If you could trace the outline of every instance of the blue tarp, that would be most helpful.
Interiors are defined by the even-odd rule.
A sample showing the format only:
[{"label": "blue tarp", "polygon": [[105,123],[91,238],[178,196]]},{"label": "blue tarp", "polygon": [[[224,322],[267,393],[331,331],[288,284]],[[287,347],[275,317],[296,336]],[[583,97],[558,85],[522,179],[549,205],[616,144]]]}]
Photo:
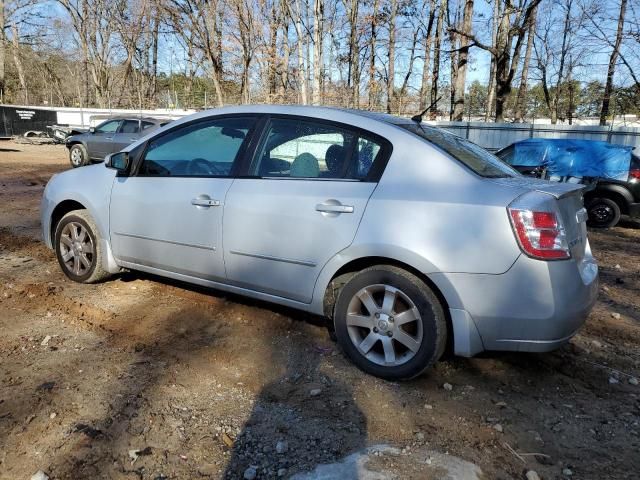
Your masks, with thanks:
[{"label": "blue tarp", "polygon": [[513,166],[532,167],[541,167],[546,168],[546,179],[567,181],[571,177],[576,178],[591,177],[616,179],[626,181],[630,167],[632,147],[612,144],[601,141],[562,139],[529,139],[513,144],[513,150],[503,159]]}]

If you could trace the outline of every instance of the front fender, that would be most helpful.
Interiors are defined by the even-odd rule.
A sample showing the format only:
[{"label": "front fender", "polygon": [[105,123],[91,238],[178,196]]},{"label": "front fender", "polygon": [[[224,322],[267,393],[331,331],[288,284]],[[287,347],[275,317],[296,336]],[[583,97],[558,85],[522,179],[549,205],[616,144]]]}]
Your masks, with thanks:
[{"label": "front fender", "polygon": [[51,230],[51,220],[56,207],[66,201],[73,201],[80,204],[89,211],[97,226],[100,237],[108,242],[109,238],[109,209],[111,190],[116,171],[107,168],[103,165],[90,165],[78,169],[68,170],[55,176],[50,179],[44,191],[41,206],[41,217],[43,238],[48,247],[52,247]]}]

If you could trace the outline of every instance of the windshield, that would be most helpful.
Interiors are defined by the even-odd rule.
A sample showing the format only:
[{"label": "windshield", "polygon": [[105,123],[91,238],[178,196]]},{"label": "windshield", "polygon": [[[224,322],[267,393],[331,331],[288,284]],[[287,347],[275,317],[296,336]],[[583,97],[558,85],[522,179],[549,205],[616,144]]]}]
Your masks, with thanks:
[{"label": "windshield", "polygon": [[469,141],[440,129],[421,125],[422,124],[400,124],[398,126],[424,139],[438,147],[462,163],[482,177],[491,178],[513,177],[520,176],[518,172],[497,157],[481,147]]}]

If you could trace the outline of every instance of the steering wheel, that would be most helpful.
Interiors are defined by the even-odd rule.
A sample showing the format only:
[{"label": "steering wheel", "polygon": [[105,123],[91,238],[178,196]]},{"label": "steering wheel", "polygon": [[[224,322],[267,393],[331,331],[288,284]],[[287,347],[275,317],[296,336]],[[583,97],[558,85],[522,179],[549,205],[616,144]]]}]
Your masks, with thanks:
[{"label": "steering wheel", "polygon": [[215,168],[210,162],[203,158],[195,158],[190,161],[187,166],[187,173],[190,175],[199,175],[197,174],[206,175],[214,175],[219,173]]}]

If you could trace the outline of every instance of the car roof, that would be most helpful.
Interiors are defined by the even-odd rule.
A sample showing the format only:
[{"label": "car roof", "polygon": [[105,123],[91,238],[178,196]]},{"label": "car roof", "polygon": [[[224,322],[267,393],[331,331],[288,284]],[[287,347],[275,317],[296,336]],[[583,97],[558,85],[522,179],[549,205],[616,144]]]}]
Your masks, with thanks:
[{"label": "car roof", "polygon": [[366,119],[394,125],[410,124],[412,121],[408,119],[384,113],[356,109],[320,106],[256,104],[254,105],[246,105],[228,106],[205,110],[183,118],[190,119],[205,118],[213,115],[232,114],[277,114],[296,115],[320,118],[331,118],[332,114],[343,114],[354,115]]},{"label": "car roof", "polygon": [[111,116],[103,118],[96,118],[96,120],[106,121],[119,120],[138,120],[147,121],[155,123],[161,123],[167,121],[171,121],[171,119],[163,119],[151,117],[141,117],[133,115],[128,116],[124,116]]}]

